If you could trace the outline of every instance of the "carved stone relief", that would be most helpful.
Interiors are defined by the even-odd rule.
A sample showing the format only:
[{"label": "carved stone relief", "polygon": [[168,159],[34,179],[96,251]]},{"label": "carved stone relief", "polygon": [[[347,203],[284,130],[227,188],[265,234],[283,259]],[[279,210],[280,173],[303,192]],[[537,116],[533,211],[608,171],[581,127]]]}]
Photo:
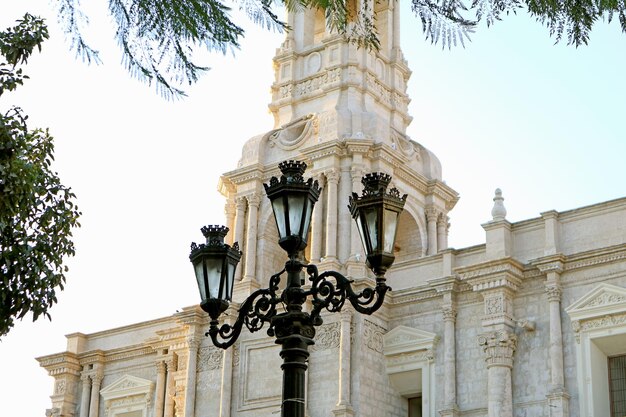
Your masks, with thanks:
[{"label": "carved stone relief", "polygon": [[198,352],[197,367],[197,372],[201,372],[210,370],[214,370],[220,368],[222,364],[223,350],[213,346],[207,347],[201,347]]},{"label": "carved stone relief", "polygon": [[383,339],[386,329],[368,320],[364,320],[363,331],[363,341],[366,347],[375,351],[379,353],[383,353]]},{"label": "carved stone relief", "polygon": [[338,348],[340,344],[341,330],[341,324],[338,322],[323,325],[317,329],[317,333],[315,339],[315,345],[312,346],[312,350],[316,351],[330,349]]}]

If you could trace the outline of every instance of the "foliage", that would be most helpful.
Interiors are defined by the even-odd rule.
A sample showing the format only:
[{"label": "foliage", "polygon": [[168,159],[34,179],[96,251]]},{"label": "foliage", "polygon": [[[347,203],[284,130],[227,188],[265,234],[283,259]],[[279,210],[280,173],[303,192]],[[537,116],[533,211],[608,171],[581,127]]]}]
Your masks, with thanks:
[{"label": "foliage", "polygon": [[[479,22],[484,21],[489,26],[509,13],[514,13],[518,10],[525,8],[531,16],[548,28],[550,34],[559,43],[565,35],[568,45],[580,46],[588,43],[591,30],[594,24],[601,19],[611,22],[617,14],[623,31],[626,32],[626,1],[622,0],[473,0],[469,9],[459,0],[412,0],[413,9],[422,21],[426,37],[435,43],[441,39],[443,46],[456,45],[457,40],[463,41],[463,37],[472,32]],[[463,17],[470,11],[474,11],[475,19]]]},{"label": "foliage", "polygon": [[[231,7],[223,0],[107,0],[115,28],[115,36],[123,53],[123,64],[132,75],[151,84],[154,82],[159,92],[166,97],[178,97],[185,94],[179,86],[194,83],[207,67],[196,64],[194,54],[199,49],[225,52],[239,47],[239,39],[245,35],[243,29],[230,18]],[[568,43],[577,47],[587,43],[593,25],[600,19],[611,21],[616,14],[624,31],[626,31],[626,0],[472,0],[468,7],[462,0],[411,0],[412,10],[421,20],[426,38],[445,47],[461,44],[482,20],[491,25],[507,14],[526,8],[529,14],[546,26],[558,43],[565,35]],[[232,0],[232,6],[245,12],[252,21],[270,29],[283,30],[288,28],[276,15],[276,7],[284,5],[289,11],[307,7],[324,10],[329,29],[346,36],[360,47],[378,49],[379,41],[375,26],[375,15],[371,14],[373,0],[359,0],[358,12],[352,0]],[[83,38],[80,27],[88,22],[78,7],[79,0],[57,0],[59,19],[76,53],[88,61],[100,62],[97,51],[89,47]]]},{"label": "foliage", "polygon": [[[0,115],[0,336],[6,335],[13,326],[15,318],[23,318],[28,312],[32,312],[34,321],[42,315],[50,318],[48,310],[56,301],[56,287],[63,289],[67,267],[63,266],[63,259],[75,252],[72,238],[72,228],[79,226],[77,220],[80,214],[73,202],[75,195],[61,183],[58,174],[51,170],[54,149],[53,140],[46,129],[27,130],[27,118],[19,108],[14,107]],[[0,33],[0,53],[4,60],[0,59],[0,95],[13,90],[28,78],[18,66],[26,63],[35,48],[41,49],[42,42],[49,37],[43,20],[27,14],[16,26]]]}]

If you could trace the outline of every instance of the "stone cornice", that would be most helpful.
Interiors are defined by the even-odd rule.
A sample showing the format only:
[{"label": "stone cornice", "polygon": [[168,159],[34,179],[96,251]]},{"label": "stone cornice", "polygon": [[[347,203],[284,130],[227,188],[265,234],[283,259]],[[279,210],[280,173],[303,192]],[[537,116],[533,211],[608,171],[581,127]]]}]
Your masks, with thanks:
[{"label": "stone cornice", "polygon": [[196,326],[203,325],[206,321],[206,313],[201,309],[199,305],[193,305],[195,306],[187,307],[183,308],[181,312],[175,314],[174,316],[177,322],[184,326]]},{"label": "stone cornice", "polygon": [[532,260],[529,263],[538,268],[540,272],[544,274],[549,272],[553,272],[562,273],[564,269],[564,265],[567,259],[566,255],[560,254],[555,254],[546,256]]},{"label": "stone cornice", "polygon": [[344,144],[340,141],[328,141],[305,149],[301,152],[312,162],[323,159],[329,156],[341,156],[345,155],[346,151]]},{"label": "stone cornice", "polygon": [[348,154],[367,154],[371,149],[375,142],[372,140],[365,140],[361,139],[357,140],[349,139],[345,139],[344,142]]},{"label": "stone cornice", "polygon": [[391,307],[396,307],[407,304],[414,303],[420,301],[429,300],[434,299],[440,297],[440,296],[434,288],[426,287],[417,287],[396,291],[392,291],[389,298]]},{"label": "stone cornice", "polygon": [[461,283],[460,279],[455,275],[438,278],[427,281],[429,285],[435,289],[437,293],[454,292],[459,292]]},{"label": "stone cornice", "polygon": [[36,358],[41,367],[45,368],[48,372],[50,376],[54,376],[64,374],[69,374],[67,373],[79,376],[81,368],[78,356],[76,354],[69,352],[64,352]]},{"label": "stone cornice", "polygon": [[450,187],[446,184],[439,180],[435,179],[428,182],[428,193],[436,196],[440,198],[445,202],[445,206],[448,211],[452,210],[460,198],[457,192]]},{"label": "stone cornice", "polygon": [[99,349],[82,353],[79,356],[81,365],[99,363],[105,362],[105,352]]},{"label": "stone cornice", "polygon": [[626,244],[618,245],[585,252],[567,256],[567,261],[564,266],[564,270],[567,272],[579,269],[595,266],[599,264],[606,264],[612,262],[622,261],[626,260]]},{"label": "stone cornice", "polygon": [[505,220],[499,220],[491,221],[481,224],[481,228],[482,226],[485,231],[488,231],[499,228],[504,228],[511,232],[512,228],[512,225],[508,220],[504,219]]},{"label": "stone cornice", "polygon": [[482,291],[500,288],[505,288],[515,291],[520,287],[523,277],[524,265],[512,258],[509,257],[477,264],[466,267],[455,268],[454,271],[461,279],[471,285],[474,291]]},{"label": "stone cornice", "polygon": [[223,183],[224,182],[230,183],[234,185],[238,185],[252,180],[256,180],[260,181],[264,179],[264,168],[261,164],[257,163],[256,164],[252,164],[223,174],[220,179]]}]

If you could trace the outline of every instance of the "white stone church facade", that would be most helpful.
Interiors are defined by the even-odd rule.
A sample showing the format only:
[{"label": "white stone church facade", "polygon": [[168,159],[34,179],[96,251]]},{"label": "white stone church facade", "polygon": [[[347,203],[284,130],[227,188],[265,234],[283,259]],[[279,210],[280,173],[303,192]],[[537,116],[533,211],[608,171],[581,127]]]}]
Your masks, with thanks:
[{"label": "white stone church facade", "polygon": [[[442,180],[440,163],[431,152],[405,135],[409,121],[406,83],[411,73],[399,47],[399,12],[396,2],[381,1],[373,5],[382,47],[377,53],[359,49],[326,29],[322,12],[304,10],[288,15],[292,29],[274,57],[276,75],[270,105],[277,128],[248,140],[237,168],[223,175],[218,184],[225,199],[229,243],[239,242],[244,254],[237,270],[234,300],[241,302],[251,292],[268,284],[269,277],[283,268],[286,257],[279,245],[277,229],[262,184],[278,174],[277,163],[289,159],[304,160],[309,167],[305,175],[315,177],[324,189],[315,207],[305,257],[323,270],[338,270],[362,286],[373,284],[356,230],[347,208],[349,194],[361,191],[361,176],[370,171],[392,174],[392,186],[409,195],[399,223],[395,263],[387,275],[391,288],[383,307],[372,316],[361,315],[346,306],[340,314],[327,314],[310,350],[306,410],[309,417],[514,417],[624,417],[626,413],[626,197],[564,212],[548,211],[535,218],[510,224],[499,191],[495,197],[491,220],[485,223],[485,243],[462,249],[448,249],[449,215],[459,195]],[[189,307],[171,316],[87,335],[79,333],[68,335],[67,351],[37,359],[55,380],[48,416],[62,417],[272,417],[280,414],[281,383],[279,348],[263,331],[251,334],[244,331],[235,347],[224,351],[214,347],[206,336],[208,316],[197,307]],[[228,311],[235,316],[237,302]]]}]

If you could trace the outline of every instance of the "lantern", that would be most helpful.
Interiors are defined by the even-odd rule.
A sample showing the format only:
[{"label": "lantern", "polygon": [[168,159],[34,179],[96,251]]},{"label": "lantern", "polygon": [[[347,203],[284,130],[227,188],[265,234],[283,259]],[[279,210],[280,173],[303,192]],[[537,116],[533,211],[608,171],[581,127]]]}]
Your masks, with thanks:
[{"label": "lantern", "polygon": [[192,242],[191,248],[190,259],[193,264],[201,298],[201,308],[208,313],[215,319],[228,307],[228,303],[232,298],[235,270],[242,254],[236,242],[232,247],[224,243],[224,239],[229,230],[227,227],[210,225],[202,228],[201,230],[206,239],[206,243],[198,245]]},{"label": "lantern", "polygon": [[306,246],[311,217],[314,205],[319,197],[321,189],[318,183],[310,178],[305,182],[303,175],[307,166],[304,162],[290,160],[278,164],[282,174],[280,178],[272,177],[269,184],[264,184],[267,196],[270,200],[279,234],[279,244],[288,254],[290,258],[295,257],[298,251],[303,250]]},{"label": "lantern", "polygon": [[395,259],[393,252],[397,231],[398,218],[403,209],[407,195],[400,196],[399,191],[394,188],[387,192],[387,187],[391,180],[391,176],[383,173],[370,173],[361,178],[364,188],[361,198],[355,192],[350,198],[348,206],[352,216],[355,220],[366,254],[367,264],[378,277],[382,278]]}]

